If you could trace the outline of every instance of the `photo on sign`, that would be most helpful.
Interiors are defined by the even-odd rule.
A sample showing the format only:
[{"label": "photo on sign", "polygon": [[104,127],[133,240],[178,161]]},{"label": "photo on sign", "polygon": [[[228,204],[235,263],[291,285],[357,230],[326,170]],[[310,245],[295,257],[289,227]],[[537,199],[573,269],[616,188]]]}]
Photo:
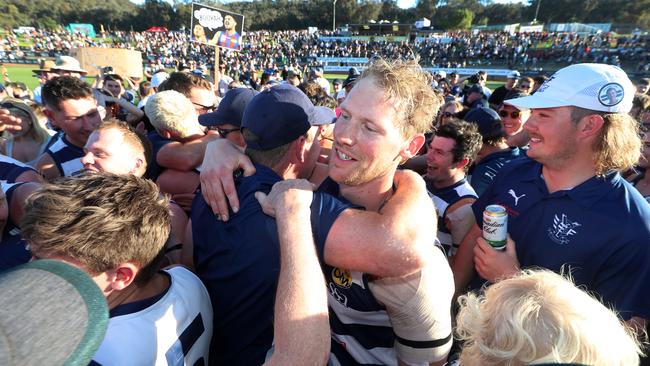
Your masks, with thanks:
[{"label": "photo on sign", "polygon": [[241,50],[244,19],[243,15],[230,12],[195,3],[193,3],[192,8],[191,27],[192,33],[191,37],[192,41],[235,50]]}]

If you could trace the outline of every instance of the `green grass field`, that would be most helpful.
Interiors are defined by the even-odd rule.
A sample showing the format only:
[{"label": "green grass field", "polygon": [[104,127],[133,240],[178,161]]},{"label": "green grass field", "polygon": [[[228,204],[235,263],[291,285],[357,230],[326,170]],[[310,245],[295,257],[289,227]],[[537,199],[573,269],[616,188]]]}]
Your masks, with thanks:
[{"label": "green grass field", "polygon": [[[14,82],[23,82],[32,90],[39,85],[39,81],[32,72],[32,70],[37,69],[39,65],[5,65],[9,75],[9,79]],[[340,74],[326,74],[325,77],[331,82],[337,78],[345,79],[346,75]],[[490,80],[487,84],[488,87],[493,90],[499,86],[503,85],[503,82],[490,82]],[[86,80],[90,81],[90,77]]]}]

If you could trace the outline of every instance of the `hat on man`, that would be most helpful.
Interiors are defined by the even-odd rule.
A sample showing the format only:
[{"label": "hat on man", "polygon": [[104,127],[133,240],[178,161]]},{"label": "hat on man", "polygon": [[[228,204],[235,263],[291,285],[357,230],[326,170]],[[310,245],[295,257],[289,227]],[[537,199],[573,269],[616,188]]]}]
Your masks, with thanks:
[{"label": "hat on man", "polygon": [[105,337],[108,321],[108,308],[106,300],[98,286],[86,273],[77,268],[63,262],[51,260],[37,260],[15,268],[0,275],[0,359],[0,365],[88,365]]},{"label": "hat on man", "polygon": [[337,78],[333,80],[333,84],[335,85],[339,84],[337,85],[341,85],[343,84],[343,80],[339,78]]},{"label": "hat on man", "polygon": [[474,123],[478,126],[479,133],[483,136],[483,141],[487,141],[507,136],[500,118],[496,111],[492,110],[491,108],[481,107],[477,107],[469,110],[465,115],[463,119],[467,122]]},{"label": "hat on man", "polygon": [[624,71],[618,67],[604,64],[585,64],[572,65],[561,69],[548,79],[533,95],[521,98],[505,101],[506,104],[532,109],[539,108],[551,108],[567,106],[574,106],[590,110],[614,113],[628,113],[631,109],[635,91],[635,87]]},{"label": "hat on man", "polygon": [[520,73],[518,71],[514,70],[507,74],[507,79],[513,79],[517,80],[520,79]]},{"label": "hat on man", "polygon": [[228,91],[220,102],[216,111],[199,116],[199,123],[204,126],[217,126],[225,124],[231,124],[237,126],[241,126],[244,111],[247,105],[253,97],[260,93],[252,89],[244,88],[236,88]]},{"label": "hat on man", "polygon": [[87,71],[81,68],[79,61],[73,57],[69,56],[59,56],[55,62],[55,66],[50,69],[56,71],[65,71],[83,74],[87,74]]},{"label": "hat on man", "polygon": [[168,79],[170,75],[166,72],[163,71],[156,73],[152,76],[151,81],[151,87],[156,88],[158,88],[162,82],[163,82]]},{"label": "hat on man", "polygon": [[447,75],[446,71],[442,70],[440,70],[436,72],[436,76],[437,74],[441,79],[445,79]]},{"label": "hat on man", "polygon": [[316,122],[311,125],[320,125],[329,124],[334,122],[336,118],[336,114],[331,108],[324,106],[314,106],[314,121]]},{"label": "hat on man", "polygon": [[35,69],[31,71],[36,74],[40,74],[46,72],[51,72],[52,68],[56,67],[56,66],[55,62],[51,60],[47,60],[43,59],[44,60],[40,60],[39,67],[39,69]]},{"label": "hat on man", "polygon": [[289,143],[307,132],[311,126],[324,125],[334,121],[319,121],[315,107],[306,95],[297,88],[289,84],[281,84],[261,92],[251,99],[244,112],[242,120],[242,128],[249,130],[255,135],[256,139],[246,139],[247,147],[259,150],[269,150]]},{"label": "hat on man", "polygon": [[472,93],[479,93],[484,94],[484,90],[482,86],[478,84],[473,84],[468,90],[468,95]]}]

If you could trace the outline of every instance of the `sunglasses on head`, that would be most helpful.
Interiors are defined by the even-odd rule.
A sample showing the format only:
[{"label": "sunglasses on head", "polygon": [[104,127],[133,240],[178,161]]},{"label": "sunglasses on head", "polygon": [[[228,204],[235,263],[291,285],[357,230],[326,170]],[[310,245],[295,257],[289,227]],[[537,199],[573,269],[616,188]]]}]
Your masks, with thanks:
[{"label": "sunglasses on head", "polygon": [[28,114],[29,115],[31,111],[30,112],[29,107],[23,105],[15,104],[11,102],[4,102],[0,104],[0,108],[18,110]]},{"label": "sunglasses on head", "polygon": [[500,110],[498,113],[501,118],[502,116],[502,118],[510,116],[510,118],[515,119],[520,117],[520,111],[514,111],[509,113],[508,111],[504,110]]}]

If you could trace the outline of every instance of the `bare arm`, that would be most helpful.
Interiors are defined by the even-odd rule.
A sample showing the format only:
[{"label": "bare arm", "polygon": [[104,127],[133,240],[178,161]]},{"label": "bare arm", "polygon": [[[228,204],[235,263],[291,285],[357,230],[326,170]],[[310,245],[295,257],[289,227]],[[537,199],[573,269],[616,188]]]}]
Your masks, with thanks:
[{"label": "bare arm", "polygon": [[240,148],[236,146],[226,139],[219,139],[207,144],[200,177],[202,193],[206,201],[210,206],[215,214],[219,216],[221,220],[226,221],[229,219],[229,204],[235,213],[239,210],[239,203],[234,183],[233,172],[239,169],[244,170],[244,176],[249,176],[255,173],[255,169],[251,161],[243,152]]},{"label": "bare arm", "polygon": [[[326,291],[325,284],[315,250],[311,229],[309,205],[296,205],[292,202],[299,200],[311,203],[311,191],[293,189],[289,194],[281,196],[281,200],[274,202],[277,214],[276,219],[280,244],[281,267],[278,284],[275,307],[274,339],[275,349],[272,358],[264,364],[268,366],[283,365],[326,365],[330,347],[330,338]],[[268,204],[266,195],[258,191],[257,196],[263,207]]]},{"label": "bare arm", "polygon": [[210,141],[213,141],[219,138],[217,135],[209,134],[198,139],[185,143],[175,142],[171,142],[162,147],[156,156],[156,160],[159,165],[163,167],[184,171],[188,171],[195,168],[201,164],[205,152],[206,146]]},{"label": "bare arm", "polygon": [[35,191],[41,187],[41,185],[33,182],[29,182],[16,187],[11,199],[9,210],[10,208],[10,215],[11,219],[16,226],[18,226],[25,212],[24,208],[25,208],[26,199]]},{"label": "bare arm", "polygon": [[474,274],[474,248],[476,244],[476,239],[482,235],[481,230],[476,223],[469,231],[461,243],[458,250],[451,263],[456,289],[456,294],[460,294],[464,292],[465,289],[471,280]]},{"label": "bare arm", "polygon": [[171,231],[166,243],[166,256],[172,264],[176,264],[181,263],[181,256],[183,241],[188,220],[188,217],[180,206],[170,202],[170,210],[172,214],[171,223]]},{"label": "bare arm", "polygon": [[[386,277],[403,276],[416,271],[425,265],[429,254],[434,248],[437,218],[433,204],[426,191],[424,181],[415,173],[411,171],[396,172],[396,191],[379,213],[359,210],[346,210],[337,218],[328,235],[325,247],[325,261],[331,265],[355,270]],[[372,253],[373,261],[368,260],[368,253]]]},{"label": "bare arm", "polygon": [[50,155],[45,152],[39,159],[36,165],[36,167],[46,180],[50,181],[51,180],[57,178],[61,176],[59,171],[54,161]]}]

